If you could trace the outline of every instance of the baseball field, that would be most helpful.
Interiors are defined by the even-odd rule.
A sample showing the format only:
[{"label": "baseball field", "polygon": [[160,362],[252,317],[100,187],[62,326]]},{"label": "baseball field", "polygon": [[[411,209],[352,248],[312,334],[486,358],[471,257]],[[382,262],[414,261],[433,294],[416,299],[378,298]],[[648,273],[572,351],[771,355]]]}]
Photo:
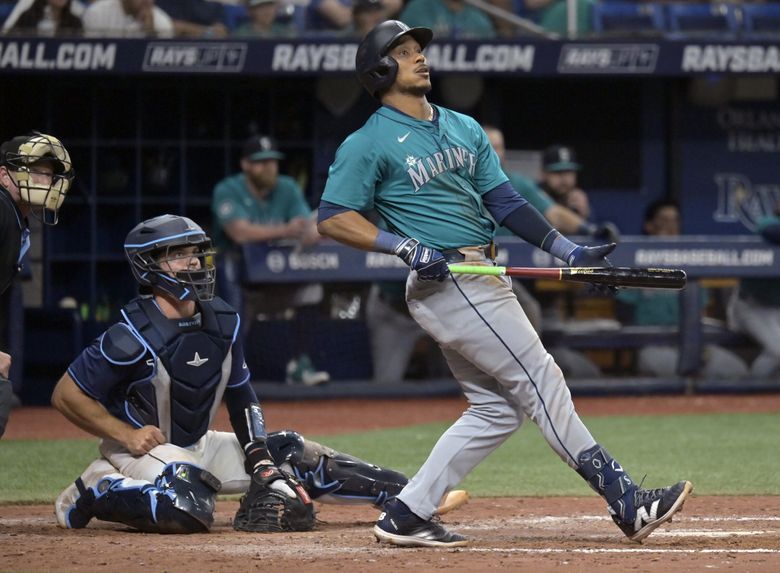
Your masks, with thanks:
[{"label": "baseball field", "polygon": [[[324,571],[627,571],[780,571],[780,394],[732,396],[663,396],[620,398],[577,398],[575,404],[593,433],[639,481],[645,476],[644,487],[660,487],[681,479],[692,480],[696,492],[672,523],[656,532],[641,545],[627,541],[609,519],[602,501],[548,449],[535,426],[530,422],[474,471],[462,485],[473,494],[470,503],[443,518],[448,527],[471,538],[470,546],[453,550],[405,549],[376,544],[370,531],[378,512],[370,507],[318,505],[318,526],[314,532],[264,535],[235,532],[229,524],[238,504],[235,498],[219,498],[214,529],[208,534],[169,536],[135,533],[117,525],[94,522],[81,531],[59,530],[53,514],[52,499],[96,456],[96,441],[69,424],[61,415],[48,408],[15,409],[0,449],[0,571],[250,571],[285,570]],[[273,402],[263,405],[270,429],[290,428],[336,448],[413,474],[441,433],[466,406],[459,397],[426,400]],[[221,412],[215,427],[229,429],[226,413]]]}]

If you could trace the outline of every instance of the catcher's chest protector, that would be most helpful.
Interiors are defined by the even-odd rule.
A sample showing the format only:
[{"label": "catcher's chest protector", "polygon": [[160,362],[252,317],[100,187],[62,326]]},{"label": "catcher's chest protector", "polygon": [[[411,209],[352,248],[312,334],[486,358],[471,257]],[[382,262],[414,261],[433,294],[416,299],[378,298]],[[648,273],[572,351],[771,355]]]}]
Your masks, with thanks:
[{"label": "catcher's chest protector", "polygon": [[200,302],[202,326],[191,330],[182,330],[175,321],[164,317],[151,298],[141,298],[133,301],[124,308],[123,314],[144,340],[155,356],[152,378],[132,384],[128,391],[127,405],[130,416],[143,424],[157,425],[172,444],[185,447],[194,443],[204,435],[221,400],[231,369],[231,348],[238,321],[237,315],[220,298],[208,303]]}]

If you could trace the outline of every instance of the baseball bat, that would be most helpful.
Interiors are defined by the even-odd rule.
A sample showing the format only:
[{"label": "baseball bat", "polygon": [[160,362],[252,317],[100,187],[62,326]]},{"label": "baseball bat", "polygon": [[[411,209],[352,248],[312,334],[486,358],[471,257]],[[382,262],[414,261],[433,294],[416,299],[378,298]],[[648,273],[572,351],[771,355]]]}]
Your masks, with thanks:
[{"label": "baseball bat", "polygon": [[570,282],[601,284],[618,287],[650,288],[657,289],[683,289],[686,284],[686,274],[683,270],[673,269],[622,267],[602,267],[545,268],[489,266],[458,264],[451,264],[448,269],[453,273],[519,277],[524,278],[556,280]]}]

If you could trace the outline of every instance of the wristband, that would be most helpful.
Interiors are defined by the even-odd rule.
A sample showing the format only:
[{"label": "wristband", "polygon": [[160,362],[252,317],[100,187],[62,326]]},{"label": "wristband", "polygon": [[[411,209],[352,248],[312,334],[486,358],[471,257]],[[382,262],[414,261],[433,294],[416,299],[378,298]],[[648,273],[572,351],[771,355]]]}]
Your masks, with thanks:
[{"label": "wristband", "polygon": [[374,245],[374,251],[390,254],[398,254],[397,250],[402,243],[409,239],[404,238],[381,229],[379,229]]},{"label": "wristband", "polygon": [[551,230],[541,243],[541,248],[556,257],[571,264],[570,259],[573,253],[577,250],[579,246],[566,238],[556,230]]}]

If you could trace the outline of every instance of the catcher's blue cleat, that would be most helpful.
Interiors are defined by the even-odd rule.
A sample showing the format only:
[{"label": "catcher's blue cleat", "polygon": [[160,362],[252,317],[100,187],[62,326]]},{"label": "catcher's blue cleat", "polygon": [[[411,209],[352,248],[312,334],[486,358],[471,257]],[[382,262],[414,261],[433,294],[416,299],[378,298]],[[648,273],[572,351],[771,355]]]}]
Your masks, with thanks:
[{"label": "catcher's blue cleat", "polygon": [[467,538],[459,534],[450,532],[442,526],[436,517],[427,521],[417,516],[401,501],[396,498],[387,502],[373,530],[374,534],[378,541],[401,546],[424,547],[454,547],[463,546],[468,543]]}]

